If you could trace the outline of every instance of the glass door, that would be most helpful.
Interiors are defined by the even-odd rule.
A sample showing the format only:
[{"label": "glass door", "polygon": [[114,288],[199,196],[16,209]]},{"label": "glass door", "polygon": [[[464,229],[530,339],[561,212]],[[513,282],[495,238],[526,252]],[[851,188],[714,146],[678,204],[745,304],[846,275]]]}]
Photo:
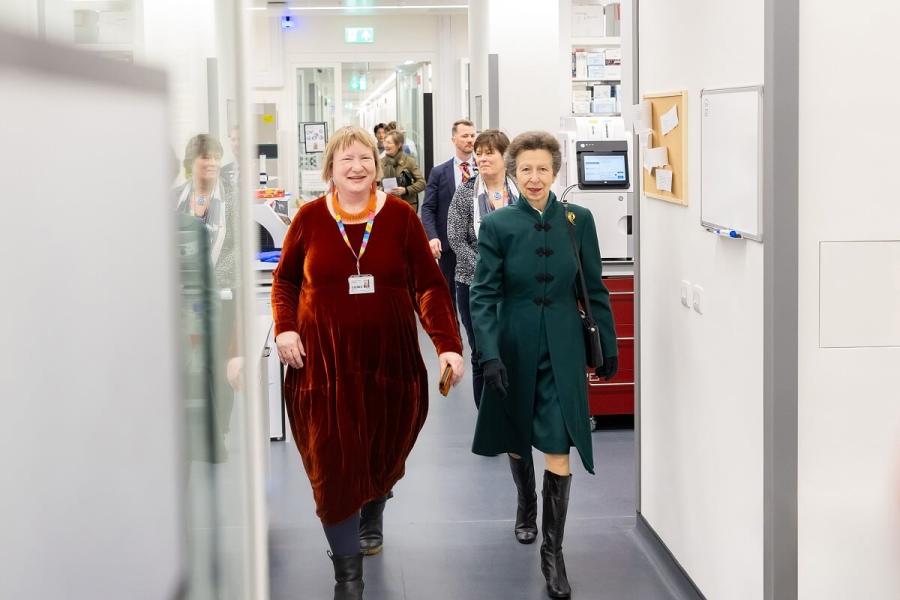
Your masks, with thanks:
[{"label": "glass door", "polygon": [[314,199],[322,195],[326,189],[326,184],[321,177],[325,145],[335,129],[335,68],[297,68],[297,108],[299,136],[298,161],[299,203]]},{"label": "glass door", "polygon": [[399,128],[405,132],[406,142],[409,147],[410,153],[417,161],[421,166],[424,153],[424,92],[430,89],[430,63],[414,63],[397,66],[397,121]]}]

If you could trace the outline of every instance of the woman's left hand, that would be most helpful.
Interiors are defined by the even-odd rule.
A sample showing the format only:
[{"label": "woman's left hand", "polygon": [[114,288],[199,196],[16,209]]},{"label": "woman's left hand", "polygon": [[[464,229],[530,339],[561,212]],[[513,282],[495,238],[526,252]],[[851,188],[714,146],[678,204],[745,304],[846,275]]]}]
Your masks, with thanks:
[{"label": "woman's left hand", "polygon": [[460,354],[453,352],[447,352],[439,354],[440,366],[440,373],[443,373],[447,365],[451,366],[452,373],[451,382],[451,386],[454,386],[462,379],[464,371],[464,365],[463,358]]},{"label": "woman's left hand", "polygon": [[400,187],[393,188],[393,189],[387,192],[388,194],[396,196],[400,196],[404,195],[407,191],[405,187],[400,186]]}]

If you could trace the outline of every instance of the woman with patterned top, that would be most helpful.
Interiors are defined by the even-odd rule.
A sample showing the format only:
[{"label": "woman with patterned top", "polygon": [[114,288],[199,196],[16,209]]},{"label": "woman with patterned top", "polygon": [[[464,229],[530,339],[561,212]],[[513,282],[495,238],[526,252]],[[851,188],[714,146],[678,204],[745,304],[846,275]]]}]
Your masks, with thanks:
[{"label": "woman with patterned top", "polygon": [[477,238],[482,218],[497,209],[515,202],[518,198],[518,191],[512,179],[506,175],[503,155],[510,143],[506,134],[496,129],[487,129],[477,136],[474,145],[474,151],[478,168],[477,176],[457,188],[450,205],[447,219],[448,241],[457,258],[455,277],[458,308],[472,352],[471,361],[473,372],[474,399],[477,408],[480,404],[483,387],[483,374],[479,361],[469,305],[469,289],[473,279],[478,252],[477,247]]}]

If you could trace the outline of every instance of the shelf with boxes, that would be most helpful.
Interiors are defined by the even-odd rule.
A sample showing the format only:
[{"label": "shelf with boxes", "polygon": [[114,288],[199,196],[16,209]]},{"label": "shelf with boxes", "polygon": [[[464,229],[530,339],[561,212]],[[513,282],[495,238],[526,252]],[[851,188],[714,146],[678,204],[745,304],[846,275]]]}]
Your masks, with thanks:
[{"label": "shelf with boxes", "polygon": [[611,80],[572,80],[572,100],[571,111],[572,115],[602,116],[619,115],[622,109],[620,98],[620,82]]},{"label": "shelf with boxes", "polygon": [[621,113],[620,91],[622,71],[620,47],[577,47],[573,45],[572,58],[572,103],[571,110],[573,114],[605,115],[611,113]]},{"label": "shelf with boxes", "polygon": [[622,111],[620,96],[622,69],[621,4],[616,0],[571,0],[570,26],[565,28],[565,35],[568,39],[571,52],[571,87],[570,116],[618,116]]}]

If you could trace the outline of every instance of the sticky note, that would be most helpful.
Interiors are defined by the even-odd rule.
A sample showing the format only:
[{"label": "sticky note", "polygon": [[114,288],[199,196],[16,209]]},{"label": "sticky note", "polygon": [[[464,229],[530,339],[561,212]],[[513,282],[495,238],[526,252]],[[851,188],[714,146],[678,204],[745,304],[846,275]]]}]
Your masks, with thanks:
[{"label": "sticky note", "polygon": [[672,192],[672,183],[673,173],[671,170],[661,169],[656,169],[655,173],[656,177],[656,188],[661,191]]}]

